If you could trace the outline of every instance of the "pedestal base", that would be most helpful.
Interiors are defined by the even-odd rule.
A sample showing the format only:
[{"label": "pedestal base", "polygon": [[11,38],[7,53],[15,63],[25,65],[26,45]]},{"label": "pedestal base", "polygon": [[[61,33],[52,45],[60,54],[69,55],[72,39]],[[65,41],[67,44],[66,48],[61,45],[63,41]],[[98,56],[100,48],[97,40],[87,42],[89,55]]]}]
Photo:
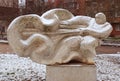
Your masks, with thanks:
[{"label": "pedestal base", "polygon": [[64,64],[66,65],[61,65],[47,66],[46,69],[47,72],[46,77],[46,81],[96,81],[97,80],[96,77],[97,77],[96,74],[96,66],[95,65],[91,65],[79,64]]}]

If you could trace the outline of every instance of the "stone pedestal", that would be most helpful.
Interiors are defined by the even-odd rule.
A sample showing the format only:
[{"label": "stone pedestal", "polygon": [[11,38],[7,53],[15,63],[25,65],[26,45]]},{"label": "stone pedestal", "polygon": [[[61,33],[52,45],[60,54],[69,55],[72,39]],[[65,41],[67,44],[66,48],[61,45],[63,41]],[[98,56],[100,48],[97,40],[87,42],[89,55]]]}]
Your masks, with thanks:
[{"label": "stone pedestal", "polygon": [[46,69],[47,72],[46,77],[46,81],[96,81],[97,80],[96,77],[97,77],[96,74],[96,66],[95,65],[91,65],[79,64],[64,64],[66,65],[61,65],[47,66]]}]

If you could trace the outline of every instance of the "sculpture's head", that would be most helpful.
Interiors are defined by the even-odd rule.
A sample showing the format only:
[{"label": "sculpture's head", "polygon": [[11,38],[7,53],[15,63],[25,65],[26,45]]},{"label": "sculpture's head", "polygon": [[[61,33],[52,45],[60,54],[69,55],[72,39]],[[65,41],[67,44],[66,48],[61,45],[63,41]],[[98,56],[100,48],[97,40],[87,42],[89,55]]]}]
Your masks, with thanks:
[{"label": "sculpture's head", "polygon": [[106,21],[106,17],[104,13],[97,13],[95,16],[96,23],[99,24],[104,24]]}]

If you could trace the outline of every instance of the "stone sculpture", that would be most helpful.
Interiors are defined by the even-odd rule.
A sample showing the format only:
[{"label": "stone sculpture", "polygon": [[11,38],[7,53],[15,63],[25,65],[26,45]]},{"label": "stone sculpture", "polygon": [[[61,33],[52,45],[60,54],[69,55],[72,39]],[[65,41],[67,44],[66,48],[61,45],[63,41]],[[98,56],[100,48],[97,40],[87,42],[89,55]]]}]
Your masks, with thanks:
[{"label": "stone sculpture", "polygon": [[106,22],[106,17],[103,13],[99,13],[95,15],[95,18],[90,17],[86,16],[75,16],[67,10],[58,8],[59,9],[53,9],[46,12],[41,16],[40,16],[33,14],[20,16],[13,20],[9,26],[8,30],[7,31],[7,35],[9,43],[15,52],[20,56],[25,57],[29,57],[34,61],[38,63],[40,63],[48,65],[58,64],[67,63],[73,60],[87,64],[94,64],[94,60],[93,60],[96,54],[95,48],[99,45],[100,45],[100,41],[105,38],[108,37],[112,30],[112,25],[111,27],[110,23]]}]

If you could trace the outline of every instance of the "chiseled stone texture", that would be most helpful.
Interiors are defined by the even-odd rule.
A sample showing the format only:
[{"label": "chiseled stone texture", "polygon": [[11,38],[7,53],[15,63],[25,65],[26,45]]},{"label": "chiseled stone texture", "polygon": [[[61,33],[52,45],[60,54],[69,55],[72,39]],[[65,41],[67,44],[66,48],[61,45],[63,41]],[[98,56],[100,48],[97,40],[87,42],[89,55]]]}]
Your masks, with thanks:
[{"label": "chiseled stone texture", "polygon": [[95,65],[91,65],[79,64],[65,64],[63,65],[58,65],[50,66],[46,66],[46,73],[47,71],[46,77],[46,81],[96,81],[97,80],[96,75],[96,66]]},{"label": "chiseled stone texture", "polygon": [[94,64],[94,60],[93,59],[96,55],[96,53],[95,48],[100,45],[100,41],[103,39],[104,39],[109,36],[109,35],[112,31],[112,27],[111,24],[106,21],[106,16],[102,13],[97,13],[94,18],[87,16],[75,16],[70,12],[68,10],[64,9],[56,8],[58,9],[54,9],[47,11],[40,16],[35,14],[23,15],[16,18],[12,21],[8,28],[7,32],[7,36],[10,46],[11,46],[17,55],[24,57],[29,57],[34,61],[41,64],[51,65],[58,64],[62,64],[67,63],[73,60],[81,62],[87,64]]}]

